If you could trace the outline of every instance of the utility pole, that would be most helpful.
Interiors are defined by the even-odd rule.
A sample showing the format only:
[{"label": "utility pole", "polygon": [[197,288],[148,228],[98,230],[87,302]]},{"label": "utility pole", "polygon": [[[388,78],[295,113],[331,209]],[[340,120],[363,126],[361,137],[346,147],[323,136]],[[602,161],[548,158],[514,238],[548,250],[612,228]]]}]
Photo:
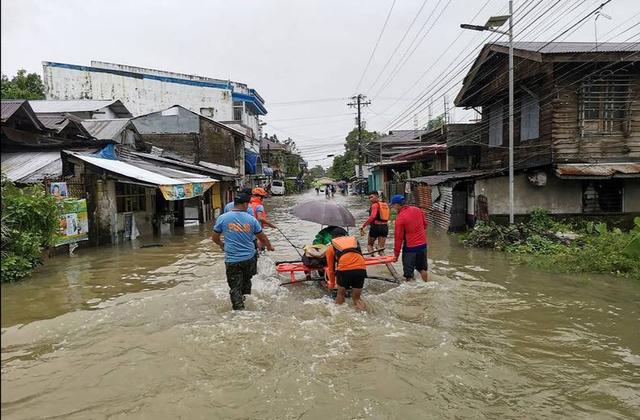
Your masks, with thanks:
[{"label": "utility pole", "polygon": [[351,97],[352,102],[348,103],[348,107],[357,108],[357,126],[358,156],[358,178],[363,178],[363,171],[362,164],[363,166],[362,141],[362,129],[361,108],[370,105],[372,101],[365,101],[366,96],[359,94],[356,96]]},{"label": "utility pole", "polygon": [[[509,45],[508,70],[509,76],[509,176],[509,220],[510,224],[514,224],[514,77],[513,54],[513,0],[509,0],[509,15],[503,16],[491,16],[485,25],[461,24],[460,28],[478,31],[489,31],[505,35],[508,35]],[[504,31],[496,29],[508,22],[509,27],[508,31]]]},{"label": "utility pole", "polygon": [[513,1],[509,0],[509,28],[508,32],[509,42],[509,223],[514,225],[514,85],[513,50]]}]

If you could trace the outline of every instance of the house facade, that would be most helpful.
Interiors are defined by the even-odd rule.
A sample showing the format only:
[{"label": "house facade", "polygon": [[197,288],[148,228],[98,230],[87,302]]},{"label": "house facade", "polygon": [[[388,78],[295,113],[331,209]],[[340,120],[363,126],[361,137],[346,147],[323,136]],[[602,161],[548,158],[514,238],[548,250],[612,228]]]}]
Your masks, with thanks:
[{"label": "house facade", "polygon": [[[515,101],[514,122],[515,215],[525,215],[535,208],[545,208],[552,214],[625,218],[629,220],[640,211],[640,51],[634,43],[537,43],[523,42],[514,44]],[[471,68],[455,101],[456,106],[477,109],[483,117],[475,130],[462,137],[467,140],[474,139],[473,149],[463,150],[458,155],[462,161],[472,162],[472,170],[465,173],[445,173],[413,180],[424,191],[429,190],[431,198],[422,200],[450,216],[439,227],[450,230],[462,229],[478,219],[506,219],[509,209],[507,172],[509,163],[508,98],[508,46],[499,43],[485,45]],[[467,213],[465,218],[453,215]]]}]

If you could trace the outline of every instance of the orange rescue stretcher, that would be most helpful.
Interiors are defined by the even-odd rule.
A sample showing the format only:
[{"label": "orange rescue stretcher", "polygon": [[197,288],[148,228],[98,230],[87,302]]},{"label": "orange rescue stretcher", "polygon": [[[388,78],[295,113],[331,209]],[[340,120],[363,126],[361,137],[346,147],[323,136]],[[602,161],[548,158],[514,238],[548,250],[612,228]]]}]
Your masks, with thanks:
[{"label": "orange rescue stretcher", "polygon": [[[323,270],[327,267],[306,266],[303,262],[282,262],[276,264],[276,271],[279,273],[289,273],[290,277],[290,285],[304,280],[296,278],[296,273],[300,272],[306,274],[316,270]],[[389,269],[394,277],[395,279],[397,274],[391,265],[394,261],[394,257],[391,255],[387,256],[364,256],[366,266],[377,265],[386,265]]]}]

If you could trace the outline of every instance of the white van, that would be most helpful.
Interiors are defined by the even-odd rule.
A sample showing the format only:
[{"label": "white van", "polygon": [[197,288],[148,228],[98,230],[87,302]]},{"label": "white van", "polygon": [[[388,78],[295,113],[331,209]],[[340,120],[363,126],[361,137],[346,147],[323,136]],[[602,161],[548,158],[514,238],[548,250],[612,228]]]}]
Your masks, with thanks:
[{"label": "white van", "polygon": [[285,190],[284,181],[280,180],[273,180],[271,184],[271,194],[274,195],[283,195],[285,194]]}]

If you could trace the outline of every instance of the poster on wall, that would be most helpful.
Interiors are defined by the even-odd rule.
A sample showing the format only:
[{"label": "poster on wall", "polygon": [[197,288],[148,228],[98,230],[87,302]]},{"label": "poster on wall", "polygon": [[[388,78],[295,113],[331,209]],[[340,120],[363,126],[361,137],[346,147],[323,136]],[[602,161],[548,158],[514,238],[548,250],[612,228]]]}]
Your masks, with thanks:
[{"label": "poster on wall", "polygon": [[56,246],[73,243],[81,241],[88,240],[88,217],[86,199],[63,199],[58,203],[61,215],[59,221],[59,236],[56,242]]},{"label": "poster on wall", "polygon": [[161,185],[160,189],[165,199],[171,201],[187,199],[201,195],[213,185],[213,182],[206,182],[204,183],[193,183],[173,185]]},{"label": "poster on wall", "polygon": [[50,184],[50,192],[55,198],[59,200],[59,199],[68,198],[68,191],[66,182],[54,182]]}]

